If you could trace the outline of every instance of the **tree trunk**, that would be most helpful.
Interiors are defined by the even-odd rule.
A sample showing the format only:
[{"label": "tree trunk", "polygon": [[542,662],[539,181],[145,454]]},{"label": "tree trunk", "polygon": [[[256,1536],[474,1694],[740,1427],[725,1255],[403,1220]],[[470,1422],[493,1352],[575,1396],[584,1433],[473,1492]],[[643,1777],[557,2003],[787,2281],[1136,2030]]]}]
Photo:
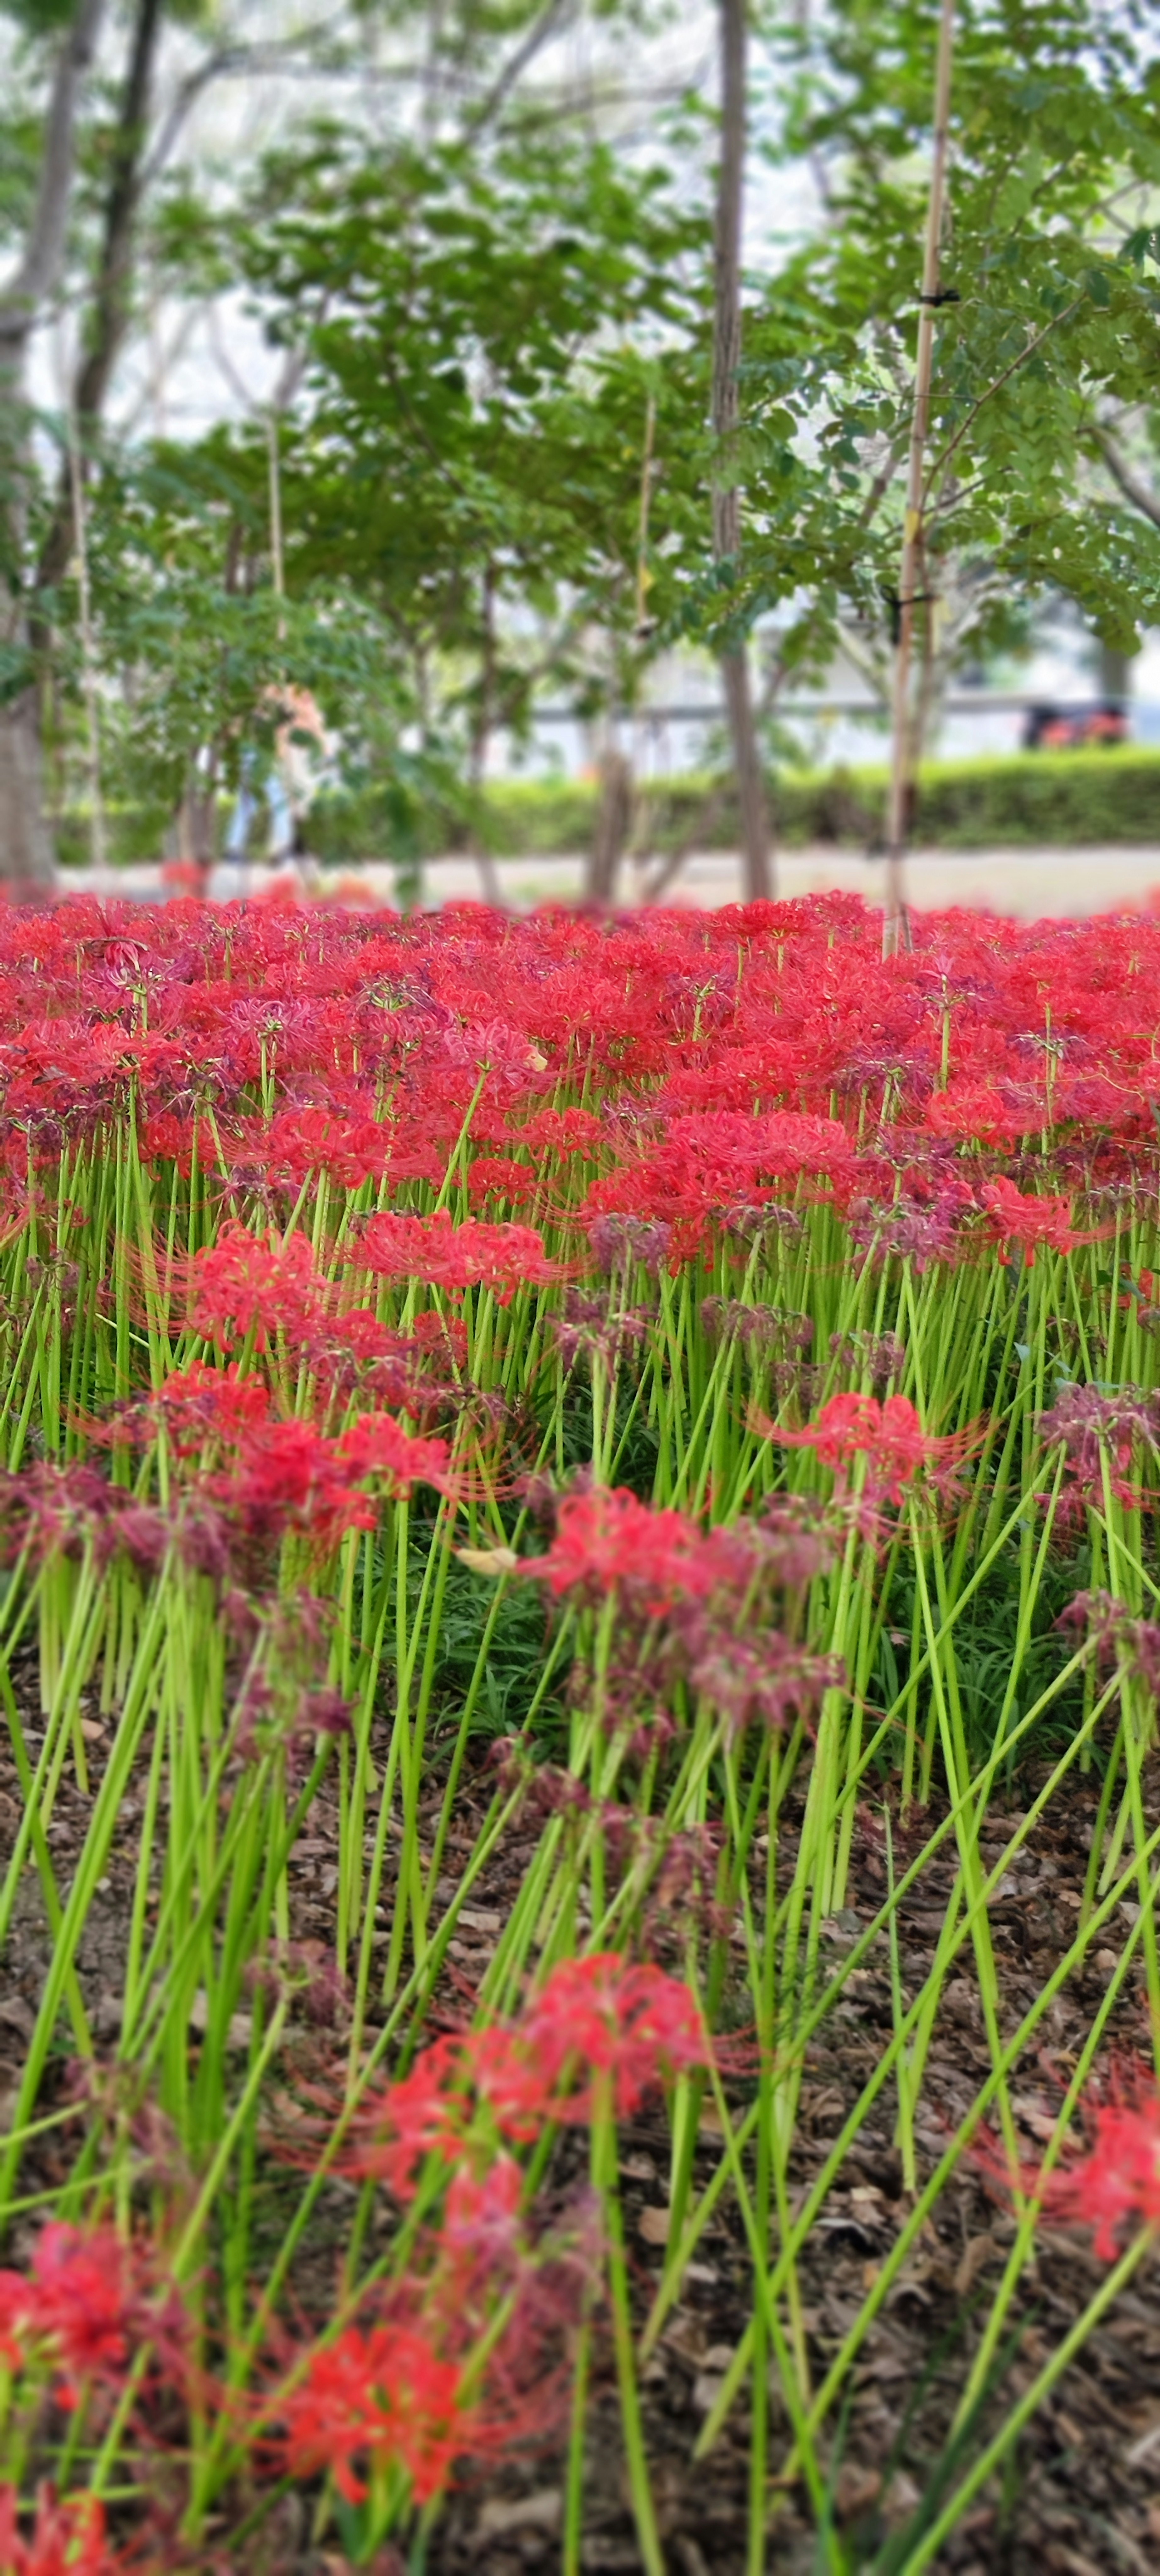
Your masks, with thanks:
[{"label": "tree trunk", "polygon": [[599,763],[600,793],[593,845],[589,859],[585,898],[603,908],[610,908],[615,901],[619,872],[632,825],[633,777],[630,762],[614,743],[608,744]]},{"label": "tree trunk", "polygon": [[915,797],[914,724],[909,696],[914,611],[921,568],[926,559],[924,524],[925,461],[933,363],[935,320],[941,296],[941,248],[947,175],[955,0],[941,0],[935,85],[934,144],[928,204],[897,610],[898,621],[893,682],[892,754],[887,813],[887,877],[883,932],[883,957],[911,946],[904,863]]},{"label": "tree trunk", "polygon": [[[105,206],[101,256],[74,392],[74,408],[83,468],[86,431],[100,420],[111,375],[128,326],[136,225],[153,71],[162,11],[161,0],[138,0]],[[66,462],[61,473],[53,516],[43,543],[38,570],[38,589],[55,589],[67,567],[75,538],[71,480]]]},{"label": "tree trunk", "polygon": [[[99,31],[105,0],[81,0],[58,54],[45,122],[37,196],[18,268],[0,295],[0,437],[6,491],[4,545],[11,587],[0,638],[31,664],[30,604],[24,583],[29,488],[34,476],[23,397],[28,343],[61,274],[75,169],[77,110]],[[31,889],[51,887],[54,875],[52,845],[44,808],[38,692],[32,667],[22,684],[0,708],[0,881]]]},{"label": "tree trunk", "polygon": [[1099,684],[1101,697],[1104,703],[1126,712],[1131,700],[1132,668],[1131,657],[1123,651],[1105,644],[1101,641],[1099,645]]},{"label": "tree trunk", "polygon": [[483,571],[481,603],[482,653],[479,702],[472,734],[469,768],[469,789],[471,813],[470,845],[480,876],[484,901],[494,910],[502,909],[503,897],[495,858],[487,842],[483,803],[483,791],[494,712],[496,662],[495,613],[495,567],[489,560]]},{"label": "tree trunk", "polygon": [[[721,131],[716,220],[712,425],[727,451],[721,462],[723,484],[714,486],[712,501],[714,555],[718,562],[736,560],[740,539],[740,493],[728,444],[736,441],[740,418],[739,371],[741,352],[741,239],[746,130],[747,0],[719,0],[721,59]],[[739,802],[746,900],[769,899],[774,890],[770,821],[758,747],[747,653],[743,643],[722,654],[721,665]]]},{"label": "tree trunk", "polygon": [[0,708],[0,881],[19,891],[51,890],[54,880],[54,861],[51,835],[43,803],[43,769],[38,706],[35,687],[29,686]]}]

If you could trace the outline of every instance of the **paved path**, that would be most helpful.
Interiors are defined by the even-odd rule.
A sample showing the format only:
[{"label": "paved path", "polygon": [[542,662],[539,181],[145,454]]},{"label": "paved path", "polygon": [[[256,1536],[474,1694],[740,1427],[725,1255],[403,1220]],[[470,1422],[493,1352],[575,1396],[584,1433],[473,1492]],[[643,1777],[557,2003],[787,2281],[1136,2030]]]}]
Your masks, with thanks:
[{"label": "paved path", "polygon": [[[1160,846],[1117,845],[1099,848],[1006,849],[971,852],[915,851],[907,865],[911,900],[920,909],[962,905],[1025,917],[1063,916],[1160,904]],[[831,888],[863,893],[871,904],[883,901],[884,866],[856,854],[819,846],[782,853],[777,866],[777,892],[790,897]],[[547,857],[500,861],[499,874],[505,900],[520,908],[542,901],[576,901],[583,888],[583,859]],[[741,875],[737,854],[713,852],[691,855],[666,899],[678,904],[710,907],[741,898]],[[430,905],[481,897],[479,874],[472,861],[458,856],[434,861],[426,872],[424,899]],[[389,865],[370,864],[327,873],[321,882],[329,888],[387,903],[393,899],[394,879]],[[248,889],[258,891],[292,872],[224,865],[213,871],[211,897],[224,901]],[[157,867],[138,866],[117,871],[116,892],[149,901],[163,892]],[[640,876],[631,865],[622,872],[621,903],[629,907],[639,898]],[[88,890],[95,883],[89,871],[69,871],[61,881],[66,891]]]}]

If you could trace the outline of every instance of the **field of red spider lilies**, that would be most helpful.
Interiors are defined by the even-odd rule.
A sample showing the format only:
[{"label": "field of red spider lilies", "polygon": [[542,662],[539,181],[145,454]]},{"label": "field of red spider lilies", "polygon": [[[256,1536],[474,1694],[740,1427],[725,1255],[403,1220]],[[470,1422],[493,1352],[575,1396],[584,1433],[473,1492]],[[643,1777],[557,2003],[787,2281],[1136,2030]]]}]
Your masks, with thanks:
[{"label": "field of red spider lilies", "polygon": [[876,920],[849,899],[609,921],[577,916],[72,905],[0,914],[0,1680],[6,1744],[0,1771],[0,2569],[15,2576],[113,2571],[646,2569],[647,2574],[1147,2568],[1160,2530],[1152,2247],[1160,2220],[1160,1789],[1154,1747],[1160,1604],[1160,919],[1021,926],[951,914],[918,922],[913,954],[882,964]]}]

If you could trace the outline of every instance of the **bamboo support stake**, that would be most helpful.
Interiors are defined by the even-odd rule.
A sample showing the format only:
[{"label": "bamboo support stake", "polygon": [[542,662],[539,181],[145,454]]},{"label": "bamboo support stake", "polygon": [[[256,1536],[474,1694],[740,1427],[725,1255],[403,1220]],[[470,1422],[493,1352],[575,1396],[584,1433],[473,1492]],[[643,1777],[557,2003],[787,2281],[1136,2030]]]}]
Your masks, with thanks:
[{"label": "bamboo support stake", "polygon": [[67,445],[74,531],[88,752],[90,807],[90,839],[93,869],[98,892],[108,891],[109,873],[102,784],[99,699],[91,608],[87,538],[87,517],[77,418],[71,403],[67,411]]},{"label": "bamboo support stake", "polygon": [[899,945],[911,946],[905,889],[904,860],[908,829],[911,775],[909,694],[915,593],[923,551],[923,487],[946,190],[954,29],[954,0],[942,0],[935,84],[934,139],[919,320],[903,538],[898,593],[898,635],[893,678],[892,753],[888,808],[886,901],[883,930],[883,957],[896,955]]},{"label": "bamboo support stake", "polygon": [[639,642],[646,640],[649,632],[648,595],[651,578],[648,562],[648,537],[653,469],[653,459],[655,428],[655,392],[650,388],[647,398],[644,441],[639,498],[635,638]]}]

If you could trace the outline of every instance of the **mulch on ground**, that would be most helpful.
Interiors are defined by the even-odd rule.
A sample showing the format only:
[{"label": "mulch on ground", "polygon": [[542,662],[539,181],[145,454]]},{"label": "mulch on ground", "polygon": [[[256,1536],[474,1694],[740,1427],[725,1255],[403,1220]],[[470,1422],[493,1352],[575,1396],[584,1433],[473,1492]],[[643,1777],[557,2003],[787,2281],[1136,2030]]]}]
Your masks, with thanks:
[{"label": "mulch on ground", "polygon": [[[1160,2563],[1160,2262],[1149,2258],[1020,2440],[1001,2480],[984,2492],[932,2565],[964,2576],[1105,2576],[1119,2568],[1146,2576]],[[916,2513],[946,2451],[963,2385],[1015,2230],[1012,2215],[978,2163],[964,2163],[942,2195],[861,2349],[826,2452],[836,2519],[854,2567],[865,2565]],[[679,2576],[745,2576],[749,2477],[747,2392],[704,2461],[692,2452],[751,2311],[749,2256],[740,2215],[725,2193],[642,2379],[646,2434],[666,2563]],[[799,2262],[805,2340],[815,2387],[852,2324],[909,2208],[892,2134],[896,2095],[887,2083]],[[529,2576],[558,2567],[564,2443],[558,2427],[523,2455],[463,2471],[430,2545],[425,2576]],[[1074,1936],[1099,1792],[1091,1775],[1057,1797],[991,1908],[1006,2028],[1015,2028]],[[888,1961],[863,1967],[810,2046],[790,2170],[798,2205],[892,2030]],[[1009,2320],[1015,2349],[955,2471],[955,2484],[1105,2276],[1083,2233],[1044,2227]],[[967,1951],[943,1996],[926,2070],[918,2136],[921,2185],[991,2064]],[[1032,2162],[1089,2030],[1124,1934],[1119,1932],[1063,1991],[1014,2084],[1015,2113]],[[613,2571],[640,2567],[623,2462],[610,2342],[598,2346],[587,2454],[583,2568]],[[86,1930],[79,1977],[98,2045],[115,2060],[121,1974],[141,1806],[130,1796]],[[669,2141],[662,2105],[622,2129],[622,2191],[635,2294],[643,2320],[662,2272]],[[17,1902],[0,2001],[0,2124],[10,2114],[48,1960],[50,1936],[34,1867],[29,1867]],[[474,1889],[448,1965],[447,2016],[461,2017],[508,1912],[539,1830],[530,1818],[514,1831]],[[324,1784],[290,1866],[294,1940],[333,1942],[338,1806]],[[778,2479],[792,2444],[777,2386],[772,2395],[767,2566],[798,2576],[823,2567],[803,2485]],[[909,1995],[929,1971],[956,1867],[949,1840],[900,1909],[902,1972]],[[868,1834],[856,1850],[848,1907],[827,1935],[836,1958],[883,1902],[882,1851]],[[308,2505],[288,2497],[270,2534],[270,2565],[337,2576],[342,2557],[310,2549]],[[294,2293],[321,2316],[350,2200],[338,2184]],[[47,1836],[62,1893],[85,1828],[87,1805],[66,1773]],[[1128,1986],[1110,2022],[1108,2055],[1151,2053],[1142,1982]],[[287,2043],[286,2081],[323,2072],[335,2039],[299,2018]],[[444,1864],[450,1883],[486,1811],[490,1780],[466,1785]],[[19,1777],[7,1744],[0,1753],[0,1859],[10,1850],[20,1813]],[[50,2136],[26,2163],[30,2192],[62,2179],[72,2152]],[[991,1805],[983,1854],[997,1853],[1024,1809]],[[13,1673],[36,1751],[31,1659]],[[710,2178],[719,2151],[707,2123],[698,2148],[698,2180]],[[97,1713],[85,1710],[94,1771],[103,1750]],[[1160,1813],[1160,1763],[1147,1786]],[[1027,1798],[1040,1783],[1025,1771],[1017,1792]],[[48,2081],[64,2090],[64,2053]]]}]

